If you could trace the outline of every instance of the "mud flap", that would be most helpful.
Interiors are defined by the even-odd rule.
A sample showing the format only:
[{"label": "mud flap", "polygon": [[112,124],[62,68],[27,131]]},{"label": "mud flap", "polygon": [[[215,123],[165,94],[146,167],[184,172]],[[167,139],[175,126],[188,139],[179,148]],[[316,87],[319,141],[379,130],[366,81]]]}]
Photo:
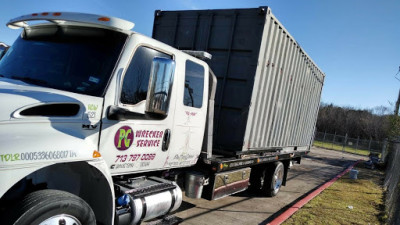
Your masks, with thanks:
[{"label": "mud flap", "polygon": [[284,166],[284,173],[283,177],[282,186],[286,186],[287,177],[289,169],[290,164],[290,160],[284,160],[286,161],[282,161],[282,162]]}]

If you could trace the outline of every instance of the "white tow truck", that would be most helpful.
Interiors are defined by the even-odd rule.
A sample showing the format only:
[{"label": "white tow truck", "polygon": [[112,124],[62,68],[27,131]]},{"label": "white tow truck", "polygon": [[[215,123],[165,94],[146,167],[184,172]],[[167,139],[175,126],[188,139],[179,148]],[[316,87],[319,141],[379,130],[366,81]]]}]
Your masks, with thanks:
[{"label": "white tow truck", "polygon": [[[188,197],[216,199],[247,189],[250,183],[253,190],[273,197],[285,183],[290,161],[300,162],[301,157],[309,152],[322,83],[305,97],[294,99],[303,92],[293,95],[293,101],[306,102],[311,106],[303,108],[313,114],[304,117],[311,125],[301,144],[287,145],[271,145],[267,148],[253,147],[248,140],[252,125],[247,126],[242,149],[231,151],[213,146],[214,96],[217,91],[217,78],[208,65],[212,56],[204,51],[181,51],[161,42],[132,31],[134,24],[121,19],[90,14],[59,12],[45,12],[26,15],[10,20],[6,26],[15,29],[22,28],[22,32],[0,61],[0,224],[105,224],[136,224],[156,218],[161,219],[181,206],[183,189]],[[298,46],[299,52],[311,66],[306,75],[320,71]],[[300,78],[299,83],[293,82],[293,90],[302,85]],[[257,111],[255,99],[249,112]],[[261,117],[257,120],[261,123],[265,118]],[[315,77],[323,78],[322,73]]]}]

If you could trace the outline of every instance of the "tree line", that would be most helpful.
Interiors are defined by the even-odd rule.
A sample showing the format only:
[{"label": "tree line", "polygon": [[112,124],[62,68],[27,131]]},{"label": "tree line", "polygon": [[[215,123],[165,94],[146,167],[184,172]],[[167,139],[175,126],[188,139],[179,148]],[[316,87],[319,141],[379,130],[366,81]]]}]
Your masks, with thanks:
[{"label": "tree line", "polygon": [[388,107],[384,106],[380,106],[370,109],[358,109],[351,107],[341,107],[333,105],[334,104],[321,103],[316,127],[318,132],[325,132],[333,134],[343,135],[347,134],[350,137],[355,138],[359,137],[362,139],[367,139],[371,138],[375,140],[383,140],[389,136],[391,124],[391,119],[392,110]]}]

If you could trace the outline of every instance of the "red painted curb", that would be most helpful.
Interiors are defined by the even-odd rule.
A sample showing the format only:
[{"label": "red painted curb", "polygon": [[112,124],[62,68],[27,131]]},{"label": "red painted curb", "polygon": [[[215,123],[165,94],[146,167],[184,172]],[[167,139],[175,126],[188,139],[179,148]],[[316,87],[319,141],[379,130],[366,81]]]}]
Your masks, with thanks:
[{"label": "red painted curb", "polygon": [[292,206],[273,220],[267,225],[279,225],[282,223],[291,216],[302,207],[312,199],[318,195],[324,190],[330,186],[337,180],[349,171],[362,160],[359,160],[350,166],[345,170],[329,181],[322,185],[317,189],[302,199],[297,202]]}]

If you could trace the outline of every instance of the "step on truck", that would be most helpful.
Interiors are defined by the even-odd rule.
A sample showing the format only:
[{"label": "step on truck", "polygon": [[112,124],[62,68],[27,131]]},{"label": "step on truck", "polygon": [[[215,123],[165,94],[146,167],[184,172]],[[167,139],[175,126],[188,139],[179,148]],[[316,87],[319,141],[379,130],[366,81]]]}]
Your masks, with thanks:
[{"label": "step on truck", "polygon": [[0,224],[121,224],[138,224],[144,221],[178,221],[171,214],[181,206],[183,196],[213,200],[246,190],[266,196],[275,196],[286,182],[288,171],[293,162],[300,163],[302,157],[310,151],[323,83],[325,76],[278,20],[272,14],[268,7],[249,9],[180,11],[155,11],[153,39],[132,31],[134,23],[117,18],[83,13],[49,12],[33,13],[10,20],[6,26],[23,31],[0,61]]}]

